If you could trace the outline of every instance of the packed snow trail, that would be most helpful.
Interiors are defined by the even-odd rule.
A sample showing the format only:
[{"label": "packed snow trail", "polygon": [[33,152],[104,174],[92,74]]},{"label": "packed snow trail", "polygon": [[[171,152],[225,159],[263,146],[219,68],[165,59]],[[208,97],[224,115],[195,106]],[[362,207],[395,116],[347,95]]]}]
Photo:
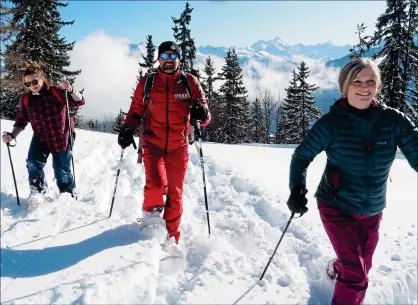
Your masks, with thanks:
[{"label": "packed snow trail", "polygon": [[[46,177],[57,199],[25,215],[17,205],[6,146],[2,144],[1,217],[1,302],[7,304],[28,304],[51,303],[82,304],[142,303],[151,304],[258,304],[262,303],[289,304],[329,304],[334,284],[325,274],[326,261],[334,255],[320,221],[313,196],[325,163],[325,155],[318,156],[308,169],[309,212],[299,219],[293,220],[262,281],[257,282],[290,216],[286,206],[289,163],[294,147],[272,146],[203,144],[212,236],[208,236],[200,161],[195,148],[191,147],[184,189],[184,210],[181,227],[181,246],[185,256],[184,266],[164,266],[162,249],[158,240],[138,228],[134,222],[140,213],[145,178],[143,166],[136,163],[136,153],[132,147],[126,149],[122,164],[119,164],[120,150],[115,135],[77,130],[74,155],[79,201],[73,202],[66,194],[57,195],[50,158],[46,168]],[[417,176],[400,155],[391,171],[392,182],[388,186],[388,207],[384,212],[381,230],[381,240],[376,251],[366,303],[381,304],[417,304],[417,226]],[[18,138],[18,149],[11,148],[22,205],[29,193],[25,161],[31,134],[29,126]],[[120,165],[121,169],[112,217],[108,218],[116,173]],[[12,121],[2,121],[2,131],[11,129]]]}]

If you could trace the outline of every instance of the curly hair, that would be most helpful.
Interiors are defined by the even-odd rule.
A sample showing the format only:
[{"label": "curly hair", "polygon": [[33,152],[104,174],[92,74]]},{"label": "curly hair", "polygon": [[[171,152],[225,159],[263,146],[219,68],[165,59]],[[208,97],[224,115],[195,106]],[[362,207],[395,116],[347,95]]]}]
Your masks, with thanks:
[{"label": "curly hair", "polygon": [[49,82],[40,64],[40,63],[33,61],[30,60],[25,63],[26,68],[24,72],[23,77],[28,75],[32,75],[35,74],[39,77],[46,83],[48,84]]}]

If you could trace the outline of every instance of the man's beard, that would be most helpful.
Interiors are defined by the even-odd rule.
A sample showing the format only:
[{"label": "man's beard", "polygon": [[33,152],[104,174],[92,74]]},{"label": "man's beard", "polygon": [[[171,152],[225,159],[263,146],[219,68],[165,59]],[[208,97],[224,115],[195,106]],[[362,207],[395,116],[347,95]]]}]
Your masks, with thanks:
[{"label": "man's beard", "polygon": [[171,74],[169,73],[171,73],[175,72],[177,69],[176,65],[173,63],[164,63],[164,64],[162,68],[163,72]]}]

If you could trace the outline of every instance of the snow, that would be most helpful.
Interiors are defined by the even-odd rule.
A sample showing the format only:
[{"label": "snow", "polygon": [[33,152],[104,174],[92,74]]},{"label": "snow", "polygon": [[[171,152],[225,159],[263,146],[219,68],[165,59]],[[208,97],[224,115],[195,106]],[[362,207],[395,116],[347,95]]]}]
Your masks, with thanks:
[{"label": "snow", "polygon": [[[38,304],[54,303],[77,304],[179,304],[271,304],[330,304],[334,283],[326,276],[325,265],[334,254],[320,220],[313,195],[318,184],[326,161],[325,154],[319,155],[308,168],[309,212],[301,218],[293,220],[263,279],[258,280],[272,253],[290,216],[287,208],[289,163],[295,146],[265,145],[226,145],[210,143],[203,144],[211,228],[209,237],[203,195],[202,173],[196,149],[191,146],[184,189],[184,212],[181,225],[182,237],[180,245],[186,257],[183,262],[169,259],[161,261],[163,250],[156,238],[139,228],[134,219],[141,216],[144,181],[143,165],[136,164],[136,153],[132,147],[126,149],[122,163],[116,135],[81,130],[77,130],[74,152],[78,200],[74,202],[68,194],[59,195],[53,177],[52,162],[50,157],[45,170],[54,200],[28,213],[16,205],[16,197],[6,144],[1,146],[1,303],[6,304]],[[388,183],[388,205],[384,212],[380,233],[381,238],[376,251],[365,304],[417,304],[417,175],[400,154],[394,162],[390,173],[392,181]],[[17,147],[11,149],[21,204],[26,204],[29,191],[25,161],[32,132],[30,126],[19,135]],[[108,218],[117,169],[121,169],[112,217]],[[13,122],[1,120],[1,132],[11,130]]]}]

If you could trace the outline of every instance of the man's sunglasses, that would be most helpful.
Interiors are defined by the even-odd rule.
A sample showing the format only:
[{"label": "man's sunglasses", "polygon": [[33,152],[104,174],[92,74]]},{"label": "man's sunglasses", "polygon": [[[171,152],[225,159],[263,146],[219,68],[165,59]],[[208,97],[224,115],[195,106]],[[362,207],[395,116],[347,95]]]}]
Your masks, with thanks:
[{"label": "man's sunglasses", "polygon": [[168,60],[170,58],[172,60],[176,60],[178,57],[177,53],[169,53],[171,54],[166,53],[162,53],[161,55],[160,53],[160,58],[164,60]]},{"label": "man's sunglasses", "polygon": [[38,85],[39,82],[38,79],[36,79],[29,82],[26,82],[24,83],[26,87],[29,87]]}]

